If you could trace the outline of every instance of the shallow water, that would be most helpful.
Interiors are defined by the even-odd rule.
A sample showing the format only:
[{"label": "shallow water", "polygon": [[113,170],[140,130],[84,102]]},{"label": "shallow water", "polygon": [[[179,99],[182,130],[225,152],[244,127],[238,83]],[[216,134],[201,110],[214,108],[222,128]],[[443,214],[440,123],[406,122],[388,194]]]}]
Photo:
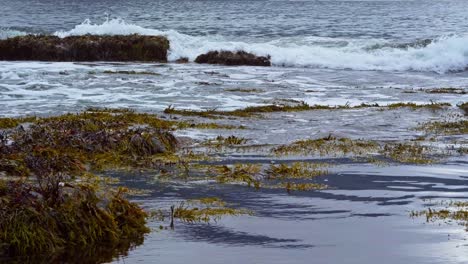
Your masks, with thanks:
[{"label": "shallow water", "polygon": [[332,190],[287,194],[283,191],[257,191],[252,188],[228,185],[223,186],[207,183],[159,183],[150,186],[140,176],[125,178],[124,183],[129,186],[154,190],[150,196],[137,200],[148,208],[169,206],[177,201],[210,196],[217,196],[239,207],[251,209],[255,212],[254,216],[228,217],[211,224],[187,224],[177,223],[175,231],[159,231],[156,223],[152,226],[156,230],[147,237],[144,244],[117,262],[133,262],[155,263],[159,262],[184,263],[189,259],[195,262],[217,263],[221,261],[229,263],[307,263],[311,261],[321,263],[373,263],[377,260],[383,263],[466,263],[468,259],[466,252],[468,245],[466,233],[456,224],[439,226],[435,223],[426,224],[424,219],[409,219],[409,211],[421,209],[422,204],[431,204],[431,200],[465,198],[468,190],[466,186],[467,164],[466,160],[448,165],[437,165],[427,168],[416,166],[396,166],[380,168],[374,166],[346,165],[322,179],[332,186]]},{"label": "shallow water", "polygon": [[[444,157],[430,165],[374,164],[336,156],[320,157],[312,155],[280,157],[265,155],[265,150],[254,146],[277,145],[289,143],[298,139],[323,137],[331,133],[337,136],[393,142],[411,141],[420,134],[413,129],[417,123],[455,115],[458,110],[450,108],[442,111],[397,109],[388,111],[361,109],[268,114],[263,118],[216,120],[232,124],[243,124],[247,129],[231,131],[219,130],[186,130],[176,132],[179,137],[187,136],[200,141],[214,138],[218,135],[234,135],[247,138],[252,147],[213,151],[208,153],[219,158],[218,164],[252,163],[268,165],[274,163],[301,161],[314,163],[323,162],[330,164],[329,174],[314,179],[314,183],[321,183],[329,186],[327,190],[288,193],[283,190],[259,189],[236,184],[218,185],[212,178],[206,179],[202,176],[185,180],[160,180],[157,173],[134,175],[116,174],[126,186],[148,190],[148,196],[134,198],[148,209],[167,209],[172,205],[184,200],[206,197],[219,197],[234,207],[253,210],[254,216],[226,217],[217,222],[206,224],[191,224],[176,222],[175,231],[159,230],[159,225],[167,226],[169,222],[150,222],[155,231],[147,237],[144,244],[115,262],[159,262],[184,263],[189,258],[195,262],[218,263],[222,261],[229,263],[307,263],[311,260],[320,263],[374,263],[378,261],[384,263],[463,263],[467,261],[468,233],[455,222],[426,222],[425,218],[410,218],[410,212],[436,206],[439,201],[467,200],[468,161],[467,156],[454,154]],[[451,145],[466,146],[467,135],[445,137],[435,142],[424,142],[443,151]]]},{"label": "shallow water", "polygon": [[[455,73],[441,75],[436,73],[361,71],[274,67],[270,68],[251,67],[204,66],[193,64],[145,64],[111,63],[60,63],[38,62],[0,62],[0,108],[3,116],[12,116],[30,114],[54,114],[82,110],[88,106],[102,105],[108,107],[129,107],[144,111],[160,111],[171,105],[177,108],[200,109],[232,109],[255,105],[269,104],[286,99],[302,100],[310,104],[335,105],[357,105],[363,103],[378,103],[382,105],[397,102],[414,102],[419,103],[448,102],[454,105],[468,100],[468,94],[432,94],[421,91],[410,93],[412,89],[448,87],[468,87],[468,72]],[[117,72],[122,71],[151,72],[155,75],[141,74],[110,74],[105,71]],[[251,92],[234,91],[237,89],[257,89]]]}]

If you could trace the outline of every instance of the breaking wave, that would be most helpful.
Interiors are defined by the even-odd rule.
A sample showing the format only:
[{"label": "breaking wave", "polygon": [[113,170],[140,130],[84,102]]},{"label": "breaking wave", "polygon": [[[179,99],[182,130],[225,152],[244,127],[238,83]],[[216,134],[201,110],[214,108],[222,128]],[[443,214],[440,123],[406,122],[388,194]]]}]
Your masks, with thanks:
[{"label": "breaking wave", "polygon": [[270,55],[273,66],[304,67],[363,70],[402,71],[427,71],[443,73],[454,71],[462,71],[468,68],[468,36],[447,36],[429,40],[419,40],[412,43],[396,44],[390,43],[386,40],[370,39],[361,39],[357,40],[314,37],[309,36],[290,38],[282,38],[265,42],[236,40],[220,36],[191,36],[172,30],[165,31],[156,29],[151,29],[128,23],[121,19],[111,19],[99,24],[93,24],[90,20],[86,20],[81,24],[68,31],[60,31],[53,33],[60,37],[89,34],[122,35],[136,34],[147,35],[164,35],[170,40],[171,46],[169,53],[169,60],[172,61],[184,56],[193,61],[198,55],[213,50],[243,50],[260,55]]},{"label": "breaking wave", "polygon": [[17,36],[26,35],[27,33],[22,31],[14,30],[6,28],[0,28],[0,39],[5,39]]}]

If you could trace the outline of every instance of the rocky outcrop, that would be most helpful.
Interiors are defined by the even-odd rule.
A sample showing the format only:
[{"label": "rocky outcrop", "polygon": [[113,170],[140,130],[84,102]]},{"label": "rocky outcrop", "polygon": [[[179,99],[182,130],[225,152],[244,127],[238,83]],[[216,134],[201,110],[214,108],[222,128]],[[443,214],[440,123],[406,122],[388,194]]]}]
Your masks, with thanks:
[{"label": "rocky outcrop", "polygon": [[459,107],[463,112],[464,110],[465,115],[467,115],[468,117],[468,102],[466,102],[461,104],[460,103]]},{"label": "rocky outcrop", "polygon": [[230,51],[210,51],[210,52],[198,56],[195,61],[196,63],[207,64],[237,65],[262,66],[271,66],[270,57],[258,56],[254,55],[254,54],[243,51],[232,52]]},{"label": "rocky outcrop", "polygon": [[176,60],[175,59],[175,63],[184,64],[189,62],[189,59],[186,57],[182,57],[180,58]]},{"label": "rocky outcrop", "polygon": [[93,35],[73,36],[62,38],[55,36],[49,36],[43,35],[39,36],[31,35],[20,36],[3,40],[0,40],[0,60],[28,60],[51,61],[140,61],[163,62],[167,62],[167,52],[169,48],[169,42],[166,37],[158,36],[123,35],[115,36],[99,36]]}]

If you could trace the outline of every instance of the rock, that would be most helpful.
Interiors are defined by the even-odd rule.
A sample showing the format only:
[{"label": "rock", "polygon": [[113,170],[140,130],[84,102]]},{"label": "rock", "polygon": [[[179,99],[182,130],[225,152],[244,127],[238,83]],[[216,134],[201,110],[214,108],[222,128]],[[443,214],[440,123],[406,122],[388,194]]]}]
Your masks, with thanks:
[{"label": "rock", "polygon": [[134,134],[130,139],[130,151],[134,154],[141,155],[143,156],[164,153],[169,151],[173,151],[178,144],[177,139],[170,133],[165,132],[161,132],[156,135],[144,134]]},{"label": "rock", "polygon": [[232,51],[210,51],[210,52],[198,56],[195,61],[196,63],[207,64],[237,65],[262,66],[271,66],[270,57],[257,56],[251,53],[248,53],[244,51],[230,52]]},{"label": "rock", "polygon": [[189,59],[186,57],[182,57],[178,59],[175,61],[177,63],[184,64],[189,62]]},{"label": "rock", "polygon": [[468,117],[468,102],[464,102],[466,103],[463,103],[459,105],[458,105],[461,110],[464,111],[465,115],[467,115]]},{"label": "rock", "polygon": [[151,139],[151,145],[150,143],[152,153],[163,153],[167,151],[167,150],[164,144],[159,138],[155,137],[154,137],[152,138]]},{"label": "rock", "polygon": [[166,37],[158,36],[123,35],[115,36],[99,36],[93,35],[73,36],[62,38],[55,36],[40,35],[42,36],[28,35],[0,40],[0,60],[28,60],[51,61],[138,61],[167,62],[167,52],[169,48],[169,42]]}]

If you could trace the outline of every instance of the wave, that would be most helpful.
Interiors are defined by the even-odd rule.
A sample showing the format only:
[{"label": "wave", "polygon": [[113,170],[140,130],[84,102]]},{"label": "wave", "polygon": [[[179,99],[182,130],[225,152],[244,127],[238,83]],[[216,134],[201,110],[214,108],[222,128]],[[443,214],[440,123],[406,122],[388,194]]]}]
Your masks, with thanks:
[{"label": "wave", "polygon": [[386,40],[372,39],[338,39],[306,36],[291,38],[282,38],[263,42],[235,40],[220,36],[193,36],[180,33],[174,30],[162,30],[145,28],[137,25],[127,23],[121,19],[111,19],[99,24],[93,24],[90,20],[86,20],[81,24],[68,31],[60,31],[53,33],[60,37],[89,34],[120,35],[138,34],[145,35],[164,35],[170,40],[171,46],[168,60],[173,61],[185,56],[192,61],[199,55],[212,50],[243,50],[263,56],[270,55],[273,66],[304,67],[311,67],[341,69],[395,71],[426,71],[442,73],[457,71],[462,71],[468,68],[468,36],[447,36],[429,40],[418,40],[413,43],[397,44],[390,43]]},{"label": "wave", "polygon": [[27,35],[27,32],[26,32],[15,30],[10,29],[6,28],[0,28],[0,39],[5,39],[17,36]]}]

